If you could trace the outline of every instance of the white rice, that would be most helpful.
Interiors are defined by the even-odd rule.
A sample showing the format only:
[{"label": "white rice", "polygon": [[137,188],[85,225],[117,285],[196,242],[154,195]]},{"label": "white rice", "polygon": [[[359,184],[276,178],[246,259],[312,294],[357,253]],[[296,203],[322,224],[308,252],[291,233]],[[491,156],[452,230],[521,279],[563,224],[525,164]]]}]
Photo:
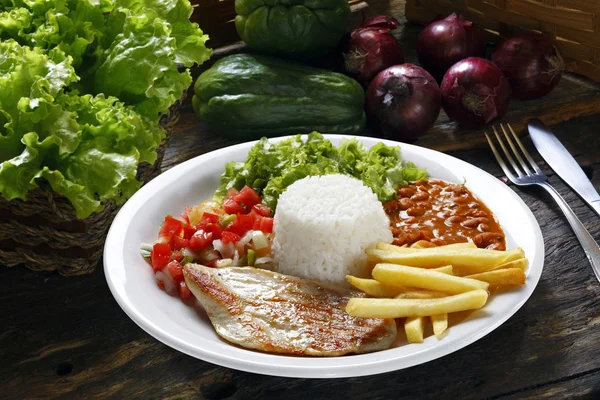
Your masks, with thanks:
[{"label": "white rice", "polygon": [[393,238],[389,225],[389,221],[381,204],[372,190],[357,179],[342,175],[330,175],[309,177],[296,181],[279,198],[274,220],[273,256],[278,264],[278,272],[323,282],[347,285],[345,278],[347,274],[359,277],[368,277],[369,274],[365,249],[374,245],[379,241],[391,242]]}]

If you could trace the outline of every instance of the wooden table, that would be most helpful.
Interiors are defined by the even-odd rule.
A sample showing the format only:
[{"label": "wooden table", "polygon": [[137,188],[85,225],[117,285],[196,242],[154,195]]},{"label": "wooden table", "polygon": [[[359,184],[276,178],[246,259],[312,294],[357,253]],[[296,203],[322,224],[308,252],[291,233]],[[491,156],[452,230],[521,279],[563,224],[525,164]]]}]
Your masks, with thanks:
[{"label": "wooden table", "polygon": [[[508,321],[489,335],[466,348],[432,362],[405,370],[360,378],[328,380],[276,378],[222,368],[179,353],[151,337],[129,319],[110,295],[101,266],[90,276],[65,278],[49,273],[36,273],[20,268],[0,268],[0,311],[2,326],[0,333],[0,377],[2,398],[186,398],[209,399],[339,399],[454,398],[600,398],[600,286],[563,214],[543,190],[514,188],[538,218],[545,239],[546,261],[541,281],[529,301]],[[446,151],[502,179],[502,173],[489,150],[482,144],[480,132],[460,133],[442,118],[431,133],[416,144]],[[553,129],[591,178],[596,188],[600,190],[600,114],[559,123]],[[189,102],[184,107],[174,138],[163,163],[164,170],[195,156],[235,143],[208,133],[194,117]],[[546,167],[550,181],[566,199],[595,238],[600,238],[600,219]],[[537,115],[553,104],[558,113],[568,111],[556,106],[558,100],[545,100],[515,105],[509,115]],[[599,86],[584,82],[589,104],[580,105],[588,115],[600,104],[592,104],[600,92]],[[576,78],[568,78],[556,91],[567,97]],[[526,141],[532,152],[531,141]]]}]

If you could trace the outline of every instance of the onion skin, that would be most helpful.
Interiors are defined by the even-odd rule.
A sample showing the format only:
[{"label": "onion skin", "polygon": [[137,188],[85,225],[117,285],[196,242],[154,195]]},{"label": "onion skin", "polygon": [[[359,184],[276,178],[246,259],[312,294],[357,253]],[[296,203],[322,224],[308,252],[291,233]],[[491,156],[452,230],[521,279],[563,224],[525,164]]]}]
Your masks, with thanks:
[{"label": "onion skin", "polygon": [[344,63],[347,74],[358,81],[365,87],[379,72],[388,67],[404,63],[404,56],[397,39],[389,32],[398,27],[398,22],[395,18],[381,15],[371,18],[363,22],[360,27],[353,31],[345,47],[344,58]]},{"label": "onion skin", "polygon": [[544,96],[551,92],[558,83],[565,68],[563,59],[549,38],[537,33],[524,32],[506,39],[498,45],[492,56],[492,60],[502,71],[511,85],[513,97],[524,100],[536,99]]},{"label": "onion skin", "polygon": [[500,69],[490,61],[475,57],[471,57],[460,61],[451,67],[445,75],[441,85],[443,107],[449,117],[463,127],[472,128],[483,126],[503,116],[507,112],[511,91],[510,85]]},{"label": "onion skin", "polygon": [[369,86],[366,93],[366,108],[370,121],[377,123],[378,127],[386,138],[404,141],[412,141],[429,130],[435,122],[439,114],[441,106],[441,91],[435,79],[421,67],[411,64],[402,64],[385,69],[375,77]]},{"label": "onion skin", "polygon": [[419,63],[440,82],[448,69],[457,62],[468,57],[485,57],[486,42],[483,30],[459,14],[454,13],[442,19],[435,20],[425,27],[418,37],[417,51]]}]

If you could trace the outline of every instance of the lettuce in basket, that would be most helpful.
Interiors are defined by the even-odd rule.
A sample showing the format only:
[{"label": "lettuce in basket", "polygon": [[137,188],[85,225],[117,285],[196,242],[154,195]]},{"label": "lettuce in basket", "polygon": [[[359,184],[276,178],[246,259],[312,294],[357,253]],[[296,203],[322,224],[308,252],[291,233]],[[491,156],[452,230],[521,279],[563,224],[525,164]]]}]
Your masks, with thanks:
[{"label": "lettuce in basket", "polygon": [[167,111],[191,83],[189,71],[179,72],[178,65],[187,67],[204,62],[211,54],[204,44],[208,38],[197,26],[189,21],[192,10],[189,0],[28,0],[0,0],[0,192],[6,199],[23,198],[44,179],[54,191],[67,197],[74,205],[78,218],[84,219],[93,212],[101,210],[105,201],[123,202],[137,190],[140,184],[136,179],[137,165],[141,162],[153,163],[156,159],[156,150],[165,134],[158,124],[159,114]]}]

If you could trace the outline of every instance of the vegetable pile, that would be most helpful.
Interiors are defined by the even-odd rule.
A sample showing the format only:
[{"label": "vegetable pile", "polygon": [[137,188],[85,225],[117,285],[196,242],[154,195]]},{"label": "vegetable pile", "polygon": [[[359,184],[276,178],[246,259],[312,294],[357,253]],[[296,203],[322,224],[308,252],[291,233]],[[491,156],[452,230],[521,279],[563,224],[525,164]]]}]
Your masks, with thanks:
[{"label": "vegetable pile", "polygon": [[68,198],[77,212],[77,217],[83,219],[102,208],[105,201],[112,200],[121,204],[138,189],[141,184],[135,179],[139,162],[153,163],[156,159],[156,150],[165,134],[159,126],[159,114],[167,112],[170,106],[181,97],[192,81],[189,71],[179,72],[178,64],[187,67],[204,62],[211,54],[204,44],[208,38],[197,26],[189,21],[192,10],[189,0],[102,0],[33,1],[4,0],[0,7],[0,193],[7,199],[26,198],[27,192],[46,180],[55,192]]},{"label": "vegetable pile", "polygon": [[221,268],[225,267],[250,266],[267,269],[273,269],[273,259],[271,255],[271,247],[273,224],[271,209],[263,204],[260,195],[247,185],[240,190],[230,189],[221,203],[206,201],[192,208],[188,207],[179,219],[167,216],[164,220],[155,243],[142,245],[141,252],[142,256],[149,260],[154,271],[158,286],[171,295],[178,296],[185,301],[194,299],[184,280],[183,266],[190,262],[197,262],[210,267]]},{"label": "vegetable pile", "polygon": [[399,147],[390,147],[380,143],[367,150],[362,143],[354,139],[342,141],[338,149],[320,134],[313,131],[304,141],[300,135],[272,144],[265,137],[252,147],[245,162],[231,162],[226,165],[226,169],[221,178],[221,185],[215,194],[215,201],[220,202],[231,189],[240,189],[247,185],[262,195],[262,200],[271,210],[275,210],[279,196],[292,183],[307,176],[312,176],[339,173],[351,176],[361,180],[374,191],[378,198],[382,202],[395,198],[398,186],[416,182],[426,177],[428,172],[418,168],[413,162],[402,163]]}]

